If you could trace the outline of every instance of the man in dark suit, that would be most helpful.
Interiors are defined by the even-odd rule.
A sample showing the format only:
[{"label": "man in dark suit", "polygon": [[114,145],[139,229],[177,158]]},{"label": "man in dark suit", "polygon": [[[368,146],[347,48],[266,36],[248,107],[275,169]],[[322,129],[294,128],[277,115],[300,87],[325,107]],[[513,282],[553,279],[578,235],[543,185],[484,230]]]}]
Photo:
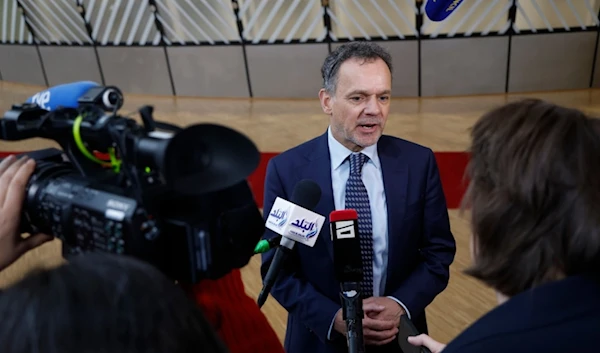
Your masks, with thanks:
[{"label": "man in dark suit", "polygon": [[[434,155],[430,149],[398,138],[382,135],[390,107],[392,68],[390,55],[381,47],[371,42],[352,42],[339,47],[328,56],[322,68],[324,86],[319,95],[323,110],[330,118],[330,126],[323,135],[272,158],[267,168],[264,203],[265,217],[278,196],[290,200],[295,184],[303,179],[311,179],[321,187],[322,197],[314,211],[328,218],[331,211],[352,208],[358,211],[362,259],[365,280],[362,284],[364,312],[363,331],[367,348],[388,352],[400,352],[396,338],[401,314],[408,315],[422,332],[426,332],[425,309],[447,285],[449,278],[449,267],[455,256],[455,243],[450,227],[446,204]],[[344,336],[346,328],[342,316],[339,284],[335,281],[332,258],[332,246],[326,221],[314,247],[297,245],[270,294],[289,312],[285,344],[286,352],[347,352]],[[273,250],[263,256],[262,276],[265,275],[274,254]],[[275,236],[270,231],[264,238]]]}]

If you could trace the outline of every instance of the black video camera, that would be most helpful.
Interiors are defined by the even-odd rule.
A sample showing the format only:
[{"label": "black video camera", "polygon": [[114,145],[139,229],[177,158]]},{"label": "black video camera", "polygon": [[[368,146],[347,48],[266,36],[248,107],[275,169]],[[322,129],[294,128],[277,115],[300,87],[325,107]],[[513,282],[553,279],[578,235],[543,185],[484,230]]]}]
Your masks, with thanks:
[{"label": "black video camera", "polygon": [[234,130],[214,124],[198,124],[183,128],[153,120],[153,107],[147,106],[138,109],[144,124],[117,114],[123,103],[123,95],[116,86],[97,86],[89,89],[71,106],[46,110],[36,103],[15,104],[0,121],[0,139],[13,141],[37,137],[55,140],[64,150],[48,149],[24,153],[36,160],[36,169],[29,181],[22,214],[21,229],[23,233],[46,233],[62,240],[64,258],[91,251],[100,251],[132,256],[151,263],[179,283],[194,284],[205,278],[215,279],[247,264],[264,230],[264,223],[246,179],[259,164],[260,154],[252,141]]}]

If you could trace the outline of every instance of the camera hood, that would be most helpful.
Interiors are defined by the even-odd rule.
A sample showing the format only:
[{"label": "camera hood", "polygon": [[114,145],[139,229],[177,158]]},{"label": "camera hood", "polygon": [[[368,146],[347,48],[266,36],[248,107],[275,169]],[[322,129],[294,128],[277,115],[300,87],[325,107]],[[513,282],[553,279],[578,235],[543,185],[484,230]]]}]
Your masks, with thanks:
[{"label": "camera hood", "polygon": [[139,158],[138,163],[151,159],[154,165],[158,167],[169,189],[184,195],[197,195],[221,190],[237,184],[247,178],[257,167],[260,161],[260,153],[252,141],[244,135],[227,127],[208,123],[188,126],[168,138],[154,137],[148,137],[141,140],[138,145]]}]

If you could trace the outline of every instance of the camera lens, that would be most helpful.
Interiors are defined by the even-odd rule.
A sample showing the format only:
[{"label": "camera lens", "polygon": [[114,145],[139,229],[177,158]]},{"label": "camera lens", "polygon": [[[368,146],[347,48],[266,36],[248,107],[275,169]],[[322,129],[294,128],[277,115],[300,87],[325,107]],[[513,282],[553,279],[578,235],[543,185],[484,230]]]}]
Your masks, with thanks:
[{"label": "camera lens", "polygon": [[27,197],[24,204],[24,214],[28,220],[27,225],[27,229],[22,229],[23,232],[40,232],[52,235],[62,239],[62,232],[61,225],[63,220],[60,210],[56,208],[54,204],[47,202],[55,196],[56,186],[63,178],[78,175],[75,171],[61,163],[39,160],[38,159],[35,171],[29,181],[27,189]]}]

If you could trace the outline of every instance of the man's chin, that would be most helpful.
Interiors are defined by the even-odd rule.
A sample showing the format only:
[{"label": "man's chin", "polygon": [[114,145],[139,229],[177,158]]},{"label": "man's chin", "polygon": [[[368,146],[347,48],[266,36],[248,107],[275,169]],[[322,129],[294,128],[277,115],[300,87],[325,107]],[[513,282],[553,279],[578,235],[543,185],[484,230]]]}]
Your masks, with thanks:
[{"label": "man's chin", "polygon": [[363,148],[365,148],[376,144],[381,136],[381,133],[378,132],[376,133],[366,135],[364,134],[359,134],[355,140],[359,143],[357,144]]}]

